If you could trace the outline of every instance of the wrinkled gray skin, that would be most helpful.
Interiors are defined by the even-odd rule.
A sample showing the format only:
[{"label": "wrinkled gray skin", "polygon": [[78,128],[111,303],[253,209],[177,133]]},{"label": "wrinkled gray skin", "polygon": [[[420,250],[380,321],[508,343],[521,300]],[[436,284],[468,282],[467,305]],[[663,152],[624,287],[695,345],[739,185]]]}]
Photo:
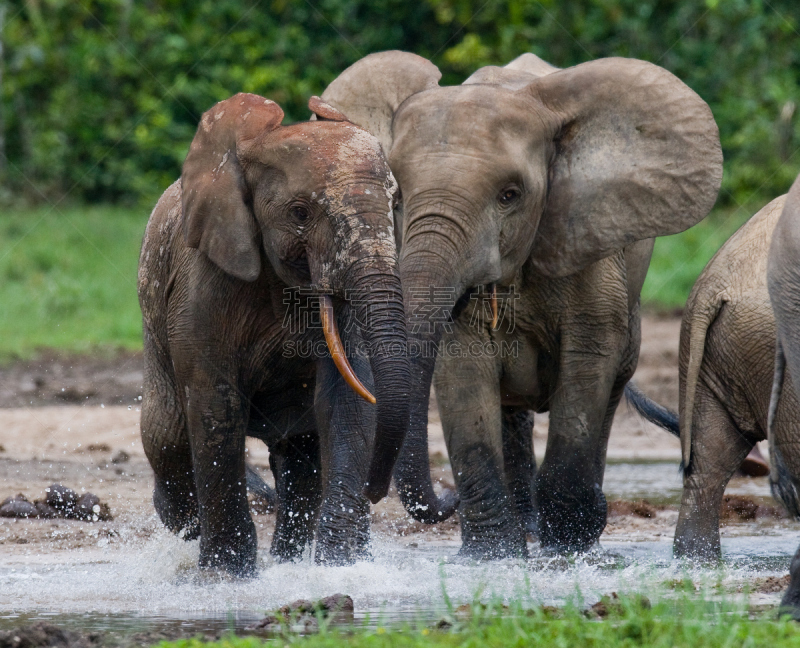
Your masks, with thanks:
[{"label": "wrinkled gray skin", "polygon": [[[780,416],[785,401],[791,398],[792,387],[786,374],[787,367],[790,375],[800,377],[800,176],[788,193],[782,213],[775,228],[769,255],[767,278],[770,299],[776,321],[778,342],[775,359],[775,372],[769,422],[771,468],[770,479],[773,496],[779,499],[794,517],[800,517],[800,453],[797,448],[800,438],[796,424],[791,435],[781,435]],[[790,564],[790,585],[782,600],[781,610],[800,620],[800,548]],[[794,398],[799,401],[798,380],[794,380]]]},{"label": "wrinkled gray skin", "polygon": [[[145,379],[141,428],[145,451],[155,473],[154,505],[167,528],[200,539],[200,565],[246,576],[256,569],[256,532],[247,507],[244,446],[246,434],[267,442],[279,500],[271,554],[282,560],[298,558],[316,536],[316,560],[345,563],[366,555],[369,503],[385,495],[408,422],[408,363],[405,353],[405,320],[391,217],[391,201],[395,183],[377,139],[317,100],[316,109],[330,120],[279,126],[284,114],[275,103],[254,95],[240,94],[213,107],[203,117],[178,181],[163,194],[148,223],[140,258],[139,295],[144,321]],[[353,368],[377,399],[377,407],[353,393],[328,357],[314,301],[297,290],[312,285],[332,296],[344,343],[369,343],[370,359],[350,355]]]},{"label": "wrinkled gray skin", "polygon": [[[684,310],[680,337],[679,374],[680,383],[679,424],[684,470],[684,484],[681,507],[674,542],[675,556],[708,561],[720,560],[719,513],[725,488],[729,480],[756,442],[767,439],[769,407],[773,381],[776,329],[767,287],[767,266],[770,244],[786,198],[782,196],[772,201],[749,220],[721,247],[695,283]],[[778,405],[770,436],[771,445],[790,461],[783,466],[799,477],[800,461],[794,439],[800,422],[800,407],[793,390],[788,389]],[[678,428],[678,421],[667,421],[666,417],[647,417],[660,426]]]},{"label": "wrinkled gray skin", "polygon": [[[401,188],[402,204],[395,214],[412,359],[411,423],[394,476],[407,511],[423,523],[443,520],[458,504],[464,555],[487,558],[526,554],[525,530],[536,527],[543,546],[561,551],[586,550],[596,542],[607,521],[602,488],[607,440],[615,408],[636,364],[639,346],[639,294],[649,262],[653,237],[681,231],[705,217],[716,199],[721,177],[721,155],[717,128],[707,105],[685,85],[663,69],[641,61],[607,58],[560,71],[528,53],[505,67],[481,68],[461,86],[438,87],[439,71],[426,59],[400,51],[369,55],[347,70],[327,88],[322,98],[379,137]],[[434,366],[437,397],[460,501],[434,494],[428,469],[427,411]],[[531,413],[551,411],[546,457],[532,484]],[[469,300],[494,282],[500,295],[514,290],[518,299],[502,300],[499,328],[491,331],[486,299]],[[443,321],[443,294],[428,287],[444,288],[453,327]],[[506,344],[511,350],[502,357],[489,343]],[[440,342],[453,353],[438,352]]]}]

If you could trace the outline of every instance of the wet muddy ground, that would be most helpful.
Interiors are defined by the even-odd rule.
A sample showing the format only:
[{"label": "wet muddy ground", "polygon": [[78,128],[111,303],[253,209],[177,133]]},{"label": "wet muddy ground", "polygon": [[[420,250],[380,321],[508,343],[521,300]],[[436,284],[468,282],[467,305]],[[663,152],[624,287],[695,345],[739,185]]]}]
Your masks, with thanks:
[{"label": "wet muddy ground", "polygon": [[[0,519],[0,631],[23,622],[48,620],[87,632],[155,633],[220,633],[230,626],[241,630],[271,609],[300,598],[318,598],[340,592],[353,596],[357,623],[369,617],[371,623],[436,617],[444,604],[443,590],[455,604],[472,601],[475,596],[528,599],[533,603],[557,603],[580,592],[590,602],[614,590],[670,593],[670,582],[688,577],[698,587],[732,595],[748,590],[752,605],[777,605],[790,557],[800,540],[800,525],[787,520],[771,501],[766,478],[737,478],[730,483],[723,536],[724,566],[719,570],[689,569],[670,560],[681,485],[678,441],[621,406],[612,431],[604,490],[611,503],[609,522],[597,552],[572,560],[544,555],[531,543],[531,560],[483,564],[464,562],[456,556],[460,540],[457,518],[429,528],[410,519],[394,494],[372,509],[373,561],[346,567],[316,567],[310,560],[290,565],[273,565],[268,553],[273,526],[272,514],[255,514],[262,567],[259,577],[247,582],[232,581],[196,571],[197,543],[185,543],[162,530],[151,504],[152,478],[139,438],[141,356],[128,354],[111,357],[72,360],[52,356],[0,369],[0,499],[21,493],[34,502],[52,482],[98,495],[110,508],[114,520],[93,522],[64,519]],[[643,347],[636,379],[642,389],[664,405],[677,408],[677,358],[679,319],[648,317],[643,322]],[[453,486],[438,416],[432,410],[430,426],[431,467],[439,488]],[[264,444],[248,441],[249,460],[272,483]],[[540,459],[546,445],[547,417],[538,417],[533,442]]]}]

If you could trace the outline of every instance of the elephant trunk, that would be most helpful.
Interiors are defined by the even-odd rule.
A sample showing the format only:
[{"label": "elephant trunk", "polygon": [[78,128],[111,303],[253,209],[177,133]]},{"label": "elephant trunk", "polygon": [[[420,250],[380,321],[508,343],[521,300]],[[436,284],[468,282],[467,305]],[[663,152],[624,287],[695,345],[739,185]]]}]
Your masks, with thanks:
[{"label": "elephant trunk", "polygon": [[406,311],[408,322],[408,345],[412,384],[410,394],[410,414],[409,429],[395,471],[396,483],[403,506],[415,520],[430,524],[443,521],[454,513],[459,503],[457,495],[448,491],[440,498],[434,493],[430,470],[427,425],[431,383],[446,313],[463,290],[455,270],[437,254],[428,249],[418,251],[404,250],[401,268],[404,283]]},{"label": "elephant trunk", "polygon": [[353,305],[369,353],[371,369],[374,381],[374,395],[377,409],[374,448],[363,494],[375,504],[387,494],[394,466],[401,449],[409,420],[409,389],[410,377],[408,360],[403,295],[395,258],[377,258],[373,257],[349,284],[353,287],[356,299]]}]

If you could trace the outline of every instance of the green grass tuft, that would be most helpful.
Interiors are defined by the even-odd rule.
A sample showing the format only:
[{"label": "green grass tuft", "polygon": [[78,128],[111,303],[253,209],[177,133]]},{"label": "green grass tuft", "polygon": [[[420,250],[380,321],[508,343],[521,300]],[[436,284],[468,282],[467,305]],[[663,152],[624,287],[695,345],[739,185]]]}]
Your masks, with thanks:
[{"label": "green grass tuft", "polygon": [[[589,648],[646,648],[748,646],[768,646],[778,648],[800,645],[800,625],[786,619],[776,620],[774,612],[753,619],[746,609],[729,604],[686,598],[643,605],[640,597],[621,597],[602,617],[571,607],[560,609],[539,607],[528,610],[513,605],[509,608],[498,605],[476,612],[470,619],[440,628],[435,625],[361,629],[346,633],[339,629],[324,629],[317,635],[302,637],[286,633],[270,645],[296,645],[305,648],[337,648],[344,646],[355,648],[422,648],[430,646],[489,647],[558,646],[577,646]],[[259,648],[267,644],[262,640],[251,637],[238,638],[231,636],[218,641],[206,643],[198,639],[161,643],[158,648]]]},{"label": "green grass tuft", "polygon": [[53,348],[68,352],[86,352],[107,349],[141,349],[141,319],[136,292],[138,255],[148,215],[146,211],[103,206],[52,210],[47,207],[6,212],[0,220],[0,358],[29,357],[41,348]]}]

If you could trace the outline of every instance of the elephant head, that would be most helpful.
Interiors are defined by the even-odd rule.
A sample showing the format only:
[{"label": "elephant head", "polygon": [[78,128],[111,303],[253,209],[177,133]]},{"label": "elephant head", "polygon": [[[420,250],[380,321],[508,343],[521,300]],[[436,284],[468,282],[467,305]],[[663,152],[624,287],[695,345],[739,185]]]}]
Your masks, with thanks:
[{"label": "elephant head", "polygon": [[[323,99],[380,139],[402,192],[402,204],[395,216],[407,315],[438,312],[433,308],[420,309],[419,298],[428,286],[446,287],[457,299],[474,287],[500,282],[509,285],[527,261],[544,277],[568,276],[635,241],[680,232],[702,219],[713,205],[721,182],[722,158],[717,127],[707,103],[668,71],[644,61],[619,58],[602,59],[559,70],[528,53],[505,67],[482,67],[461,86],[439,87],[440,73],[431,62],[410,53],[386,52],[367,56],[343,72],[323,93]],[[410,428],[396,472],[399,489],[408,510],[419,519],[430,522],[442,519],[453,510],[453,501],[439,501],[432,490],[428,468],[426,431],[428,396],[435,359],[424,352],[412,359],[412,406]],[[439,337],[436,327],[415,326],[419,332],[409,334],[409,348],[433,349]]]},{"label": "elephant head", "polygon": [[[257,281],[266,262],[288,287],[315,287],[321,294],[321,319],[332,357],[349,385],[377,406],[376,439],[364,494],[376,502],[387,492],[392,472],[408,423],[409,368],[406,353],[405,319],[392,220],[395,181],[377,139],[316,97],[308,104],[320,120],[281,126],[283,111],[276,103],[255,95],[242,93],[219,103],[204,114],[184,164],[182,176],[183,228],[187,246],[200,250],[223,271],[246,282]],[[368,348],[375,387],[374,398],[357,378],[347,360],[333,317],[331,297],[351,302]]]}]

